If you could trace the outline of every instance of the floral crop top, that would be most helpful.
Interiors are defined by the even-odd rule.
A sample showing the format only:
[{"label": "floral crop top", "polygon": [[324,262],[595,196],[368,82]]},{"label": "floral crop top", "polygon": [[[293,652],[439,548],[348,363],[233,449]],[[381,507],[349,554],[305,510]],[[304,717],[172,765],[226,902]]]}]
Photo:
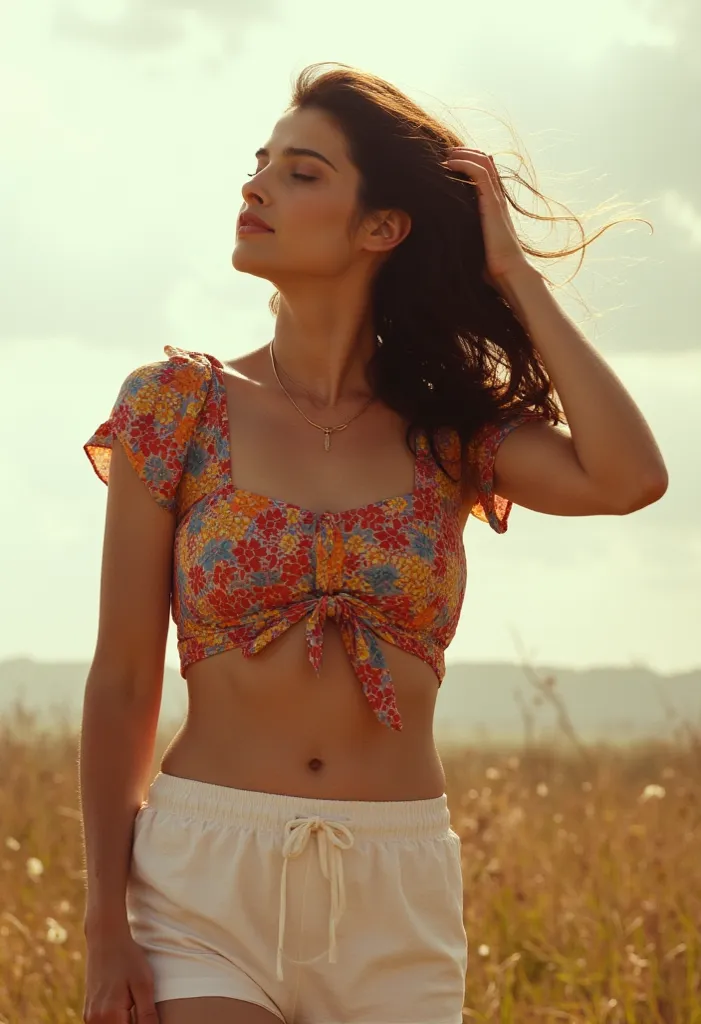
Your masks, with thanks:
[{"label": "floral crop top", "polygon": [[[234,647],[250,658],[303,618],[310,662],[317,672],[321,666],[324,619],[334,618],[363,691],[379,722],[397,731],[402,728],[392,679],[377,637],[391,643],[429,663],[441,684],[445,671],[444,652],[455,634],[465,591],[466,559],[459,523],[461,484],[450,481],[434,460],[424,432],[418,434],[413,491],[345,511],[320,513],[238,488],[232,476],[224,366],[215,356],[165,345],[166,358],[137,367],[123,381],[110,415],[83,446],[97,475],[107,484],[113,440],[119,438],[131,463],[157,503],[175,515],[171,614],[176,627],[181,676],[192,663]],[[532,414],[524,414],[504,426],[484,428],[471,444],[479,479],[479,498],[471,513],[500,533],[505,532],[512,503],[492,493],[494,454],[504,435]],[[460,441],[456,431],[445,427],[435,441],[450,475],[460,480]]]}]

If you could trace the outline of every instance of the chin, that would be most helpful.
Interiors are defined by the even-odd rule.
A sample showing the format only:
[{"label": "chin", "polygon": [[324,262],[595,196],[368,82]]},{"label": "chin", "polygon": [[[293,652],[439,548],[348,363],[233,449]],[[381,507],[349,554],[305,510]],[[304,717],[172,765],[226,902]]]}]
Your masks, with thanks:
[{"label": "chin", "polygon": [[253,252],[248,251],[248,247],[245,240],[236,244],[231,256],[231,264],[236,270],[265,278],[270,270],[270,261]]}]

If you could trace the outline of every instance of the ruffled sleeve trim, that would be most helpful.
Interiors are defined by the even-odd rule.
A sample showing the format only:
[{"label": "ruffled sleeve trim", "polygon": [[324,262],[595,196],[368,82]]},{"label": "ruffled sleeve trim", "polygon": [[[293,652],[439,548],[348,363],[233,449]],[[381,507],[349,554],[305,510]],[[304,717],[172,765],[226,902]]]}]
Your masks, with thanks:
[{"label": "ruffled sleeve trim", "polygon": [[165,346],[164,350],[169,358],[142,365],[131,371],[122,383],[110,415],[82,446],[96,474],[104,483],[108,485],[112,450],[115,438],[121,442],[131,464],[158,504],[169,511],[173,511],[178,487],[182,477],[190,441],[210,386],[211,369],[208,362],[173,346]]},{"label": "ruffled sleeve trim", "polygon": [[524,411],[508,421],[499,423],[489,423],[480,428],[468,445],[468,460],[473,469],[477,491],[477,500],[473,505],[470,514],[489,525],[497,533],[502,534],[506,532],[512,507],[512,501],[494,492],[494,466],[497,451],[504,439],[516,428],[528,422],[544,419],[540,413]]}]

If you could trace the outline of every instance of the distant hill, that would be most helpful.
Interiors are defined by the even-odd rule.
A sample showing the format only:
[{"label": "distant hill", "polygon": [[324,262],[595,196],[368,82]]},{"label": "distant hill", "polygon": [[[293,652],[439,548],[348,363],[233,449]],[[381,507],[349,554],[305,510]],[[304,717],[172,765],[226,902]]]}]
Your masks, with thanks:
[{"label": "distant hill", "polygon": [[[644,738],[668,736],[682,725],[701,729],[701,668],[680,674],[663,676],[644,667],[602,667],[584,670],[541,665],[526,669],[510,663],[457,663],[449,665],[438,698],[435,724],[437,740],[484,742],[522,740],[530,729],[539,738],[557,729],[557,709],[548,693],[561,701],[574,728],[582,740],[625,742]],[[59,712],[71,723],[79,722],[89,663],[46,663],[27,658],[0,661],[0,715],[5,714],[17,699],[44,720]],[[187,705],[186,684],[177,671],[167,666],[165,674],[161,722],[177,722],[183,719]],[[556,681],[553,689],[530,680],[533,673],[541,680],[550,676]]]},{"label": "distant hill", "polygon": [[[490,741],[525,737],[529,719],[534,735],[562,732],[558,719],[558,701],[580,738],[585,741],[627,742],[650,737],[668,737],[682,726],[701,730],[701,668],[680,674],[663,675],[643,667],[605,666],[583,669],[541,665],[527,668],[507,663],[459,663],[449,667],[442,685],[436,712],[436,734],[446,739],[480,739]],[[555,681],[552,690],[543,682],[549,678]]]}]

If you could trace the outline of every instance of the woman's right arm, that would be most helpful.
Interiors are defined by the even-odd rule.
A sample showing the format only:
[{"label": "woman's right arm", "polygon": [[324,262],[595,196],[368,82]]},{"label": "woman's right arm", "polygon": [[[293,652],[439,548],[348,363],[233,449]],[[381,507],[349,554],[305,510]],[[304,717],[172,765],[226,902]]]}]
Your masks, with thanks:
[{"label": "woman's right arm", "polygon": [[154,501],[151,493],[134,470],[120,442],[115,438],[111,455],[101,575],[98,636],[85,690],[79,760],[80,790],[87,885],[84,926],[88,948],[100,949],[130,937],[126,911],[126,888],[131,856],[134,820],[148,789],[161,699],[169,616],[174,523],[173,515]]}]

